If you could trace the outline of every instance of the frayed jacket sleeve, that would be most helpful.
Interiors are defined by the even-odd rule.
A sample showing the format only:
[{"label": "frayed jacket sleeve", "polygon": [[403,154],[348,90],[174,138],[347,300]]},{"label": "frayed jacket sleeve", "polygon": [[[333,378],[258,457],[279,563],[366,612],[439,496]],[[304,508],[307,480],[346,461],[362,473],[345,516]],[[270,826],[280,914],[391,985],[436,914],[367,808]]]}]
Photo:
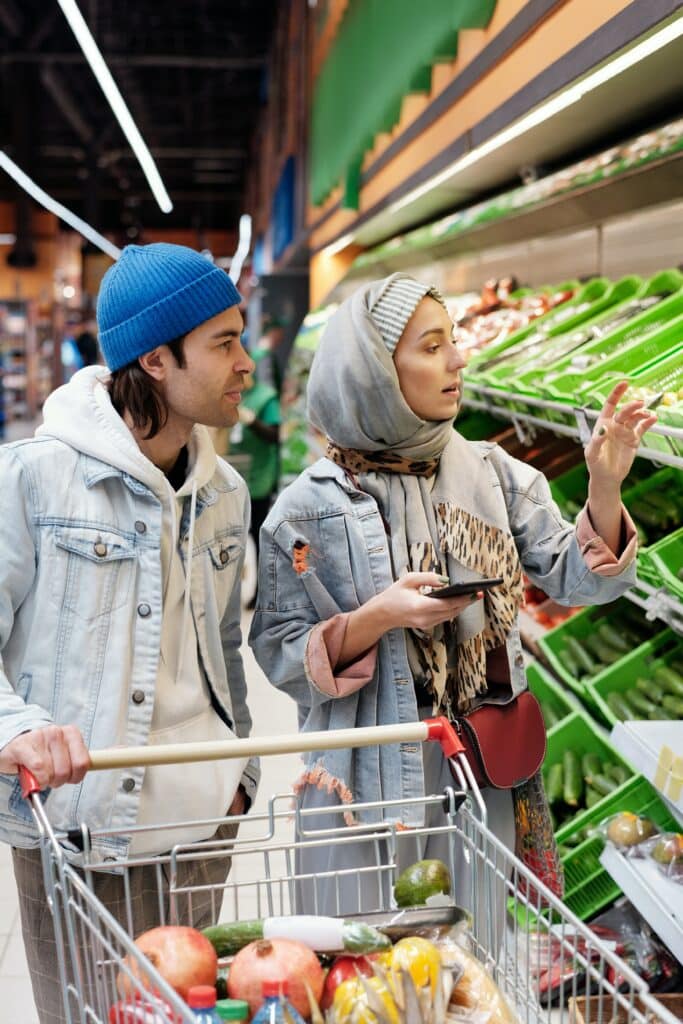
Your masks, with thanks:
[{"label": "frayed jacket sleeve", "polygon": [[500,485],[503,489],[508,511],[510,525],[523,568],[530,580],[557,602],[572,605],[608,603],[618,597],[636,583],[635,559],[636,549],[635,530],[632,521],[622,505],[622,542],[620,552],[611,552],[605,542],[595,532],[587,508],[582,511],[575,526],[565,521],[552,497],[546,478],[534,468],[511,457],[497,447],[490,456]]}]

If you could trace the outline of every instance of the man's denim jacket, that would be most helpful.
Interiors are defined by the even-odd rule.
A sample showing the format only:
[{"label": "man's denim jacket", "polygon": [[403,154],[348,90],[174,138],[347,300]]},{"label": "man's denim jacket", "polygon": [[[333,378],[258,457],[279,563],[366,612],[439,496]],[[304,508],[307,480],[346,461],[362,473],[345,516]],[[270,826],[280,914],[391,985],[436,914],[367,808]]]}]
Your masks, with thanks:
[{"label": "man's denim jacket", "polygon": [[[249,638],[258,662],[272,684],[289,694],[297,702],[300,728],[306,732],[413,722],[419,717],[403,629],[392,629],[369,651],[343,669],[335,669],[349,613],[393,583],[390,553],[384,524],[374,498],[357,489],[342,469],[324,457],[303,473],[277,500],[261,531],[258,600]],[[524,570],[531,581],[553,598],[569,606],[611,602],[634,584],[636,539],[633,525],[623,508],[622,552],[617,558],[594,531],[585,508],[574,526],[563,520],[544,477],[533,468],[518,461],[493,444],[481,443],[476,445],[491,474],[491,509],[504,505]],[[297,786],[312,784],[334,791],[343,802],[368,802],[417,798],[416,803],[390,815],[409,825],[421,822],[420,798],[424,796],[421,746],[409,744],[314,752],[305,757],[305,770]],[[527,687],[519,629],[515,626],[507,639],[505,672],[514,694]],[[372,820],[378,815],[370,810],[360,816]]]},{"label": "man's denim jacket", "polygon": [[[78,725],[89,748],[146,744],[150,728],[159,655],[162,608],[161,539],[161,502],[145,485],[117,469],[47,436],[0,447],[0,748],[22,732],[53,723]],[[213,479],[198,491],[194,543],[191,604],[201,659],[216,710],[240,737],[248,734],[251,726],[240,646],[240,580],[244,556],[249,499],[243,480],[219,458]],[[142,780],[142,769],[89,773],[81,785],[64,785],[46,797],[51,819],[72,828],[82,821],[90,827],[126,829],[136,823],[140,785],[130,790],[122,785],[124,774]],[[33,846],[38,839],[15,776],[0,774],[0,840],[19,846]],[[250,798],[254,798],[258,777],[258,763],[250,761],[241,780]],[[119,838],[100,844],[99,855],[113,857],[125,854],[127,842]],[[189,498],[181,526],[181,542],[188,529]],[[169,793],[168,821],[173,821],[173,793]],[[107,547],[104,556],[93,547],[101,541]]]}]

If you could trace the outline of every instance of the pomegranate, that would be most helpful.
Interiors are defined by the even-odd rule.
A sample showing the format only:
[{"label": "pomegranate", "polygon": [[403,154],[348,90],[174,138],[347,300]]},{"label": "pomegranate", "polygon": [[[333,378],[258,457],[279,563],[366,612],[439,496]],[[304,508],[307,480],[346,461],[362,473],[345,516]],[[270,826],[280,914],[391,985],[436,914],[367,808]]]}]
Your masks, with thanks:
[{"label": "pomegranate", "polygon": [[304,979],[318,1003],[323,990],[324,974],[316,956],[307,946],[296,940],[275,938],[258,940],[247,945],[234,957],[228,978],[228,993],[231,998],[246,1000],[254,1015],[262,1003],[262,982],[267,981],[288,981],[288,1000],[306,1020],[310,1017],[310,1006],[304,983]]},{"label": "pomegranate", "polygon": [[[215,985],[217,974],[217,955],[212,944],[201,932],[191,927],[179,926],[160,926],[143,933],[135,939],[135,944],[151,963],[156,970],[182,998],[186,998],[190,988],[199,985]],[[133,976],[141,980],[144,988],[155,989],[154,981],[137,963],[126,957],[123,962]],[[126,970],[121,970],[117,978],[117,989],[122,996],[130,995],[134,989]]]}]

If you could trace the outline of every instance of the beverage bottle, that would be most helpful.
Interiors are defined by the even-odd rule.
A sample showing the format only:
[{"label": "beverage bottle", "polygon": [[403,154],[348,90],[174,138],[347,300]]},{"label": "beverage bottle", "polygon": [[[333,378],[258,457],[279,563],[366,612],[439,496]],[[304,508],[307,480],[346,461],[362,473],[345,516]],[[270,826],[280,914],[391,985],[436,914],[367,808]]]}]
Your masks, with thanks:
[{"label": "beverage bottle", "polygon": [[197,1022],[197,1024],[222,1024],[216,1010],[216,989],[212,986],[202,985],[191,987],[188,992],[187,999],[188,1006],[192,1009]]},{"label": "beverage bottle", "polygon": [[216,1007],[217,1014],[221,1021],[231,1021],[237,1024],[246,1024],[249,1020],[249,1005],[246,1001],[230,999],[217,1000]]},{"label": "beverage bottle", "polygon": [[296,1009],[287,1001],[288,989],[288,981],[279,980],[275,981],[263,981],[262,986],[263,1003],[252,1020],[252,1024],[305,1024],[304,1020]]}]

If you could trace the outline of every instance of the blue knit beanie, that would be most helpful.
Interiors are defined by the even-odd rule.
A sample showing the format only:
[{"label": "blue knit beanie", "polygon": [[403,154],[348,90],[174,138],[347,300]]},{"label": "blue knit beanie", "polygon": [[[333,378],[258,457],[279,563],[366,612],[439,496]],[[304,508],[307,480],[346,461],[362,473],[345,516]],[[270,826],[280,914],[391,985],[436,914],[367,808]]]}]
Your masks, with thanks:
[{"label": "blue knit beanie", "polygon": [[241,297],[228,274],[191,248],[175,244],[155,243],[142,246],[129,245],[124,248],[118,260],[103,276],[97,302],[97,319],[100,345],[108,366],[112,372],[128,364],[157,347],[182,336],[214,316],[239,303]]}]

